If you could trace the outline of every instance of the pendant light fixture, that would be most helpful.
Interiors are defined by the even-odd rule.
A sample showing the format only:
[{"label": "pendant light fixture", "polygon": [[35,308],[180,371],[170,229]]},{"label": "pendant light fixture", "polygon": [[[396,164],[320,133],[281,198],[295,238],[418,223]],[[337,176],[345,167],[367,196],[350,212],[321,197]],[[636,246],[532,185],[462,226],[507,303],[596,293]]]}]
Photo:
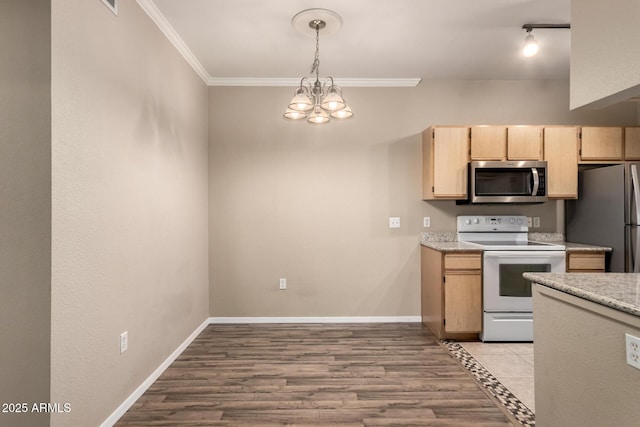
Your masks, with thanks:
[{"label": "pendant light fixture", "polygon": [[315,34],[316,42],[315,56],[311,68],[311,74],[315,74],[315,82],[306,77],[302,77],[299,85],[294,92],[294,95],[283,116],[287,119],[294,120],[300,120],[306,118],[308,123],[315,124],[324,124],[329,122],[331,118],[344,119],[351,117],[353,113],[342,96],[342,89],[335,84],[333,77],[329,76],[321,81],[319,69],[320,62],[319,57],[319,40],[320,30],[327,30],[335,33],[341,26],[342,20],[335,12],[324,9],[309,9],[296,14],[292,19],[292,23],[295,29],[308,34],[311,30]]},{"label": "pendant light fixture", "polygon": [[521,27],[526,30],[527,34],[525,38],[524,46],[522,51],[524,56],[529,57],[536,55],[538,52],[540,47],[537,41],[534,37],[532,33],[532,29],[570,29],[570,24],[525,24]]}]

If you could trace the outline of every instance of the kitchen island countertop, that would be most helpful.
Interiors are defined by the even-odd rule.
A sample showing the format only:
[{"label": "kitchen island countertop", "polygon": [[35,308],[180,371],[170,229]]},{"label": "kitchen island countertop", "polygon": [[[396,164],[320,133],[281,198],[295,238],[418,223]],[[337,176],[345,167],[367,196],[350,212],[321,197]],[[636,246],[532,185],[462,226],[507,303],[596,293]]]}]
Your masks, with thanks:
[{"label": "kitchen island countertop", "polygon": [[640,274],[634,273],[524,273],[523,277],[537,284],[551,288],[625,313],[640,317]]}]

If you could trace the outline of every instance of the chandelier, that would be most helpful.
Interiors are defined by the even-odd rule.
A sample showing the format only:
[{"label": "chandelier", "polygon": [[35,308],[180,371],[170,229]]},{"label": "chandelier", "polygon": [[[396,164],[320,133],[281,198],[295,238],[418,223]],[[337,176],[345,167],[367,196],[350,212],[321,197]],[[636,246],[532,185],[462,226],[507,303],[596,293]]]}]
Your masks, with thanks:
[{"label": "chandelier", "polygon": [[327,27],[327,22],[331,24],[331,29],[339,28],[342,22],[339,16],[334,12],[323,9],[311,9],[300,12],[292,18],[292,23],[299,30],[300,26],[308,22],[307,28],[301,31],[315,30],[316,46],[314,60],[311,67],[311,74],[315,74],[315,82],[307,77],[302,77],[300,84],[295,90],[294,95],[283,116],[287,119],[294,120],[300,120],[306,118],[308,123],[315,124],[324,124],[329,122],[331,118],[344,119],[351,117],[353,113],[342,96],[342,89],[334,83],[334,79],[330,76],[325,78],[321,81],[319,69],[320,62],[319,57],[319,38],[320,30]]}]

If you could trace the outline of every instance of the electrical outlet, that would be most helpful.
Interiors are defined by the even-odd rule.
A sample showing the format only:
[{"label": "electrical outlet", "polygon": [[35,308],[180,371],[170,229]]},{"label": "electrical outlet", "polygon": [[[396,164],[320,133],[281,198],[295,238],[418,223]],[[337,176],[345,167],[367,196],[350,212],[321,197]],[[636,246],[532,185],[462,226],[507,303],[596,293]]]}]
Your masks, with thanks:
[{"label": "electrical outlet", "polygon": [[640,370],[640,338],[629,334],[625,334],[626,338],[626,352],[627,364]]},{"label": "electrical outlet", "polygon": [[126,331],[120,334],[120,353],[124,353],[128,348],[128,331]]},{"label": "electrical outlet", "polygon": [[539,228],[540,226],[540,217],[533,217],[533,227],[535,228]]},{"label": "electrical outlet", "polygon": [[400,217],[389,217],[389,228],[400,228]]},{"label": "electrical outlet", "polygon": [[430,217],[423,217],[423,227],[426,228],[430,227]]},{"label": "electrical outlet", "polygon": [[532,221],[532,217],[527,217],[527,223],[528,227],[532,227],[533,226]]},{"label": "electrical outlet", "polygon": [[279,283],[279,289],[282,290],[286,290],[287,288],[286,278],[280,278]]}]

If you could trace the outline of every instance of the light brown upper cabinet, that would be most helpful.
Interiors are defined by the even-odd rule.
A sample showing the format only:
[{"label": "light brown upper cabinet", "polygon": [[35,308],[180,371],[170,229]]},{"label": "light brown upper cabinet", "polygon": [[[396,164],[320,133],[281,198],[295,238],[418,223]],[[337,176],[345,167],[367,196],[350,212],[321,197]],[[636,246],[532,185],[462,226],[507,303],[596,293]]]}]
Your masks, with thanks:
[{"label": "light brown upper cabinet", "polygon": [[473,126],[471,129],[471,160],[505,160],[507,155],[507,128],[503,126]]},{"label": "light brown upper cabinet", "polygon": [[471,150],[471,160],[492,160],[496,161],[511,160],[542,160],[543,155],[542,148],[542,128],[538,126],[473,126],[471,129],[471,138],[470,142]]},{"label": "light brown upper cabinet", "polygon": [[623,161],[623,128],[619,127],[582,127],[581,132],[581,138],[580,161]]},{"label": "light brown upper cabinet", "polygon": [[624,142],[625,160],[640,160],[640,127],[626,127],[624,130]]},{"label": "light brown upper cabinet", "polygon": [[458,127],[432,126],[424,131],[422,140],[423,162],[423,200],[449,199],[467,199],[467,165],[469,161],[469,127]]},{"label": "light brown upper cabinet", "polygon": [[578,198],[578,164],[579,130],[577,127],[569,126],[553,126],[544,128],[544,158],[547,162],[548,168],[546,181],[548,186],[547,190],[549,198],[565,199]]},{"label": "light brown upper cabinet", "polygon": [[507,128],[507,160],[543,160],[543,134],[542,127],[536,126],[511,126]]}]

